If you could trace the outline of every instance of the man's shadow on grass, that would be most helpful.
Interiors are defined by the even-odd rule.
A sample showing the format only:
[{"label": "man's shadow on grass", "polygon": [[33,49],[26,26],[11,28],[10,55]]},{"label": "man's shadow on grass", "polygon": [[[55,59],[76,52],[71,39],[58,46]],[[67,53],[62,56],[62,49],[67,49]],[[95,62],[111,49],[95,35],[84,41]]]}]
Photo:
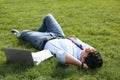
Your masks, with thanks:
[{"label": "man's shadow on grass", "polygon": [[76,75],[80,76],[89,75],[87,74],[91,75],[95,75],[97,73],[98,69],[91,69],[87,70],[77,67],[74,65],[63,65],[58,63],[54,69],[52,75],[51,73],[51,77],[62,80],[64,78],[65,78]]}]

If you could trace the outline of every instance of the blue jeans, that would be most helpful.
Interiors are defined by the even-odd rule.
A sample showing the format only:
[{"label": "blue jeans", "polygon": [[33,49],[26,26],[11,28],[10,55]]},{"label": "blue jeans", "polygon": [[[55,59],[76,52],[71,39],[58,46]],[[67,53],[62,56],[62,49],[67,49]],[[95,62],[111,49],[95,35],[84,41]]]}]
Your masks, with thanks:
[{"label": "blue jeans", "polygon": [[[48,39],[56,37],[65,37],[65,36],[60,26],[54,17],[50,14],[48,14],[44,19],[44,20],[41,26],[35,31],[26,30],[22,32],[18,38],[24,40],[25,40],[31,43],[36,49],[41,50],[43,49],[45,44],[42,43],[46,42],[46,39]],[[40,46],[43,45],[42,47]]]}]

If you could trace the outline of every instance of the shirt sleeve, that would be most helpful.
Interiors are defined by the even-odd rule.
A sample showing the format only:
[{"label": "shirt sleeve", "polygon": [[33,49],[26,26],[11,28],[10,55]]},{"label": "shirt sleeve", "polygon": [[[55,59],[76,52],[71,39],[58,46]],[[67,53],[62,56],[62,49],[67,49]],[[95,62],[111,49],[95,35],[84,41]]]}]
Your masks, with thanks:
[{"label": "shirt sleeve", "polygon": [[63,63],[61,64],[65,64],[65,56],[67,53],[68,52],[64,52],[66,51],[58,45],[53,44],[49,42],[47,43],[46,44],[44,48],[45,49],[49,50],[52,54],[56,56],[58,62]]}]

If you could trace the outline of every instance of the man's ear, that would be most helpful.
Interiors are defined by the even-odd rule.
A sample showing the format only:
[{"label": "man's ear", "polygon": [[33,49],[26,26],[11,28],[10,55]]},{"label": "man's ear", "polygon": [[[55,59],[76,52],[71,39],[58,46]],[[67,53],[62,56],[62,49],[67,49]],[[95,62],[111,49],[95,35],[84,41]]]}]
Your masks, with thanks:
[{"label": "man's ear", "polygon": [[96,50],[92,49],[91,48],[91,52],[94,52]]},{"label": "man's ear", "polygon": [[87,52],[87,49],[85,49],[85,52]]}]

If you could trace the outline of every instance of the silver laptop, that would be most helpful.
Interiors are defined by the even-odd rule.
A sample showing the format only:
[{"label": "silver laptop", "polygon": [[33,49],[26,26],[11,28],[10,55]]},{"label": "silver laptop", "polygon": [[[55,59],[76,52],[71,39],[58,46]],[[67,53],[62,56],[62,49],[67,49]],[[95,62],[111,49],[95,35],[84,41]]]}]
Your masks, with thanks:
[{"label": "silver laptop", "polygon": [[6,48],[2,49],[4,50],[6,57],[8,63],[12,63],[23,64],[34,64],[34,62],[32,56],[31,51],[18,49],[8,48]]}]

